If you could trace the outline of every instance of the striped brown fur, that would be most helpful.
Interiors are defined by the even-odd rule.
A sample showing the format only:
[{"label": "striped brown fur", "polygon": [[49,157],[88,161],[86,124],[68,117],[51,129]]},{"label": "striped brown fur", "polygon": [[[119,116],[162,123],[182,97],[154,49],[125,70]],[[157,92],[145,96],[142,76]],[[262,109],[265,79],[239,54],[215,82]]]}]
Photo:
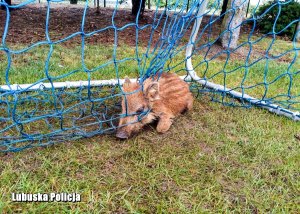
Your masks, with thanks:
[{"label": "striped brown fur", "polygon": [[[184,111],[192,109],[193,101],[193,96],[189,89],[189,85],[178,77],[176,74],[170,73],[163,73],[160,77],[156,76],[145,80],[143,84],[143,88],[136,82],[132,83],[129,79],[126,79],[122,89],[126,93],[137,92],[130,94],[125,94],[122,99],[122,114],[126,114],[126,104],[125,100],[127,100],[127,113],[132,115],[120,119],[119,125],[120,127],[117,132],[117,137],[122,138],[128,138],[134,133],[138,132],[144,125],[152,122],[153,120],[158,119],[157,132],[164,133],[169,130],[174,118]],[[150,109],[150,111],[142,120],[138,122],[138,116],[133,114],[148,110]],[[129,123],[127,126],[121,126]]]}]

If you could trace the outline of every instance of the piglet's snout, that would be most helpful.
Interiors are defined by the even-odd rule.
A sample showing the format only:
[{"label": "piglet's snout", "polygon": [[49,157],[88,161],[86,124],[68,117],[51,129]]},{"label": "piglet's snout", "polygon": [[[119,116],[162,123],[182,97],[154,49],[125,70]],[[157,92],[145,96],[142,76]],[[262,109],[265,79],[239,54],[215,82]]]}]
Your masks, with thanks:
[{"label": "piglet's snout", "polygon": [[120,128],[117,132],[116,137],[120,139],[128,139],[129,138],[129,134],[125,131],[121,129]]}]

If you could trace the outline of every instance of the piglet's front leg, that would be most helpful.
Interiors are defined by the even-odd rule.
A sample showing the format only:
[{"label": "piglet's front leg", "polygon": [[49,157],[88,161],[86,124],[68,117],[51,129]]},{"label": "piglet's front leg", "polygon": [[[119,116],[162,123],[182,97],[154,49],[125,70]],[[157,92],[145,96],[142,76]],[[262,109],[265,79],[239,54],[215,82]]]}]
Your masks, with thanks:
[{"label": "piglet's front leg", "polygon": [[162,133],[163,133],[167,132],[170,128],[173,122],[173,118],[175,117],[171,114],[164,114],[160,115],[159,121],[156,130],[157,128],[157,132]]}]

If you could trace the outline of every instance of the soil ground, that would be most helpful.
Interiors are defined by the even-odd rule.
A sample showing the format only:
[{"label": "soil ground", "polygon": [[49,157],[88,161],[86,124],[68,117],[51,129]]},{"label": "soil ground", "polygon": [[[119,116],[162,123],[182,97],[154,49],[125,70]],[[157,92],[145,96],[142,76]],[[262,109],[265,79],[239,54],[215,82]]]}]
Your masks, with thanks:
[{"label": "soil ground", "polygon": [[[40,41],[46,40],[45,25],[46,21],[47,7],[45,4],[31,4],[23,8],[10,11],[10,22],[8,34],[6,40],[7,43],[12,44],[20,43],[25,44],[31,44]],[[89,38],[85,38],[87,43],[107,43],[112,44],[114,41],[114,31],[113,24],[118,29],[129,24],[135,24],[135,17],[131,15],[131,11],[128,9],[117,10],[113,18],[114,9],[110,8],[101,8],[98,14],[96,8],[88,8],[84,28],[84,32],[87,33],[108,27],[112,27]],[[83,5],[75,6],[69,6],[65,4],[60,6],[53,4],[55,5],[51,6],[49,24],[49,32],[51,41],[56,41],[64,38],[76,32],[81,31],[82,18],[84,10]],[[136,45],[136,26],[130,26],[122,30],[118,30],[118,42],[132,45]],[[147,10],[139,20],[138,24],[140,28],[153,23],[155,14],[155,11]],[[218,20],[211,25],[210,26],[211,28],[205,31],[203,37],[204,40],[208,39],[208,34],[211,38],[215,38],[219,35],[220,29],[220,20]],[[152,28],[148,27],[142,30],[139,30],[139,44],[147,44],[151,30]],[[4,10],[0,10],[0,32],[2,38],[6,18],[6,14]],[[154,35],[153,41],[157,41],[161,35],[162,24],[163,24],[166,18],[164,15]],[[81,36],[77,36],[74,38],[63,43],[67,45],[73,44],[77,44],[81,42]],[[211,16],[205,16],[203,20],[202,26],[207,26],[210,21]],[[249,25],[243,25],[241,34],[249,32]],[[190,34],[191,33],[186,33],[184,37],[189,38]],[[190,32],[193,22],[188,28]]]}]

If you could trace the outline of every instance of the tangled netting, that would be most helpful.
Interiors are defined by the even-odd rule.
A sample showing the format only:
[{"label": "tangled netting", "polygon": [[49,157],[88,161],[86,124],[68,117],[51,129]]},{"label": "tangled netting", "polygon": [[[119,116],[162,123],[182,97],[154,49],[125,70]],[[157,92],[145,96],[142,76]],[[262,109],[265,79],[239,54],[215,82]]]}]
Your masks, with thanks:
[{"label": "tangled netting", "polygon": [[[59,0],[48,0],[46,4],[44,29],[45,39],[25,45],[8,42],[13,12],[30,6],[36,1],[30,0],[11,6],[1,0],[0,4],[4,9],[0,12],[5,14],[6,18],[3,22],[0,50],[0,127],[0,151],[16,151],[35,146],[44,146],[57,142],[62,142],[82,137],[90,137],[98,134],[109,133],[116,130],[119,117],[127,115],[120,115],[120,101],[122,96],[121,79],[127,75],[132,78],[143,80],[152,75],[163,72],[175,72],[182,76],[194,71],[187,70],[186,63],[193,58],[193,67],[203,84],[192,78],[186,78],[191,84],[192,91],[228,105],[250,107],[249,96],[257,98],[259,106],[276,104],[275,111],[284,109],[296,111],[300,109],[299,59],[298,54],[300,47],[295,38],[292,42],[284,42],[280,36],[287,28],[294,28],[300,20],[290,20],[289,24],[278,31],[275,27],[281,8],[289,2],[276,1],[269,9],[279,7],[272,31],[263,35],[257,31],[257,23],[267,12],[259,16],[255,16],[255,11],[259,6],[257,5],[249,10],[248,17],[234,25],[221,24],[222,19],[236,23],[235,14],[247,8],[248,0],[239,1],[239,5],[230,0],[226,13],[220,15],[222,0],[210,1],[204,13],[198,14],[205,1],[201,0],[180,0],[168,1],[167,5],[157,0],[152,7],[153,11],[138,14],[136,18],[125,13],[117,0],[114,8],[110,9],[111,17],[109,23],[101,23],[100,27],[87,30],[85,26],[94,22],[87,21],[87,15],[90,10],[88,1],[82,6],[81,23],[74,32],[61,38],[53,38],[50,28],[53,8],[63,2]],[[220,39],[226,34],[229,42],[235,36],[233,32],[241,26],[241,32],[238,44],[233,48],[220,43]],[[64,53],[72,58],[64,66],[60,65]],[[193,29],[193,25],[203,17],[199,32]],[[233,89],[242,95],[239,101],[234,100]],[[100,39],[91,47],[87,41],[96,37]],[[206,87],[210,81],[223,87],[219,88]],[[192,52],[185,57],[185,49],[192,46]],[[67,51],[79,50],[77,58]],[[89,64],[88,59],[96,55],[93,64]],[[70,47],[70,43],[77,38],[78,43]],[[53,67],[58,70],[63,67],[62,72],[54,72]],[[67,65],[79,63],[76,68]],[[34,66],[39,64],[43,65],[33,70]],[[189,39],[197,34],[195,41]],[[95,52],[87,54],[91,49]],[[61,50],[58,55],[56,49]],[[104,42],[106,38],[110,42]]]}]

